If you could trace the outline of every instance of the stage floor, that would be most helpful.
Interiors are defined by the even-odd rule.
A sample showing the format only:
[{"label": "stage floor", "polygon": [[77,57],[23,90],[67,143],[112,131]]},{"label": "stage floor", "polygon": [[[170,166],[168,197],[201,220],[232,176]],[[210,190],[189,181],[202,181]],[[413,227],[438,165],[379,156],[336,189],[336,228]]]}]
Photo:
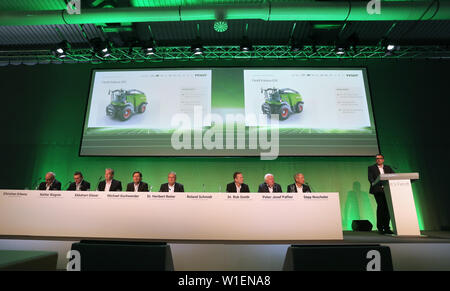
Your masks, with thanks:
[{"label": "stage floor", "polygon": [[[294,244],[314,245],[319,244],[323,245],[356,244],[377,244],[388,246],[391,251],[394,270],[445,270],[450,271],[450,231],[425,231],[421,233],[427,237],[399,237],[378,234],[377,232],[360,232],[344,231],[344,241],[311,241],[254,243],[224,242],[170,242],[175,270],[181,271],[214,270],[224,270],[249,271],[253,270],[270,271],[281,271],[288,247]],[[58,252],[58,269],[64,270],[67,263],[66,255],[74,241],[64,240],[18,239],[0,239],[0,249],[17,250],[45,250]]]},{"label": "stage floor", "polygon": [[395,243],[450,243],[450,231],[421,231],[422,237],[400,237],[393,235],[384,235],[380,234],[376,231],[369,232],[365,232],[343,231],[344,243],[356,243],[369,244],[374,243],[378,244]]}]

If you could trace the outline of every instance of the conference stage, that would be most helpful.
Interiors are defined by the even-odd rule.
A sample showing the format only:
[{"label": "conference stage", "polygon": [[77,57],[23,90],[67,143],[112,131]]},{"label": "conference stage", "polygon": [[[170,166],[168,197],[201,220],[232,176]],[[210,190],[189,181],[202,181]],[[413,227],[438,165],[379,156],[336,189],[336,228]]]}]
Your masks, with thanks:
[{"label": "conference stage", "polygon": [[330,247],[389,247],[393,270],[444,270],[449,268],[450,259],[444,255],[450,253],[450,234],[445,232],[422,232],[422,237],[380,235],[374,232],[356,232],[342,231],[338,193],[199,193],[121,192],[12,190],[0,190],[0,245],[5,248],[16,249],[35,249],[59,251],[57,269],[66,269],[68,252],[78,240],[90,239],[101,243],[110,242],[128,244],[133,242],[168,243],[173,259],[174,270],[258,270],[272,271],[286,269],[288,255],[292,249],[303,247],[319,248],[323,246]]}]

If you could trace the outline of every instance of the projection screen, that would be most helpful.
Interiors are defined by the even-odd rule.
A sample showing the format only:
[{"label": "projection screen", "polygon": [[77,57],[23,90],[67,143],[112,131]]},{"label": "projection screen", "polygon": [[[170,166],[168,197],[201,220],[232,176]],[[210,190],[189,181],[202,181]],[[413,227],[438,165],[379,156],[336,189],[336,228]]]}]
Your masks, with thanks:
[{"label": "projection screen", "polygon": [[366,71],[365,68],[190,68],[181,69],[93,70],[80,150],[80,156],[259,156],[271,159],[281,156],[370,156],[379,152]]}]

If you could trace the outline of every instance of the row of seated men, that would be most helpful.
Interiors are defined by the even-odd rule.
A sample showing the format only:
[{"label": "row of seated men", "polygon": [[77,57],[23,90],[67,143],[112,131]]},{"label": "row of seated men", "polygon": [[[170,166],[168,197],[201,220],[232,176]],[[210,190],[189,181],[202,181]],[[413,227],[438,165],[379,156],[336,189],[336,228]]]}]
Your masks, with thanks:
[{"label": "row of seated men", "polygon": [[[114,170],[109,168],[105,170],[105,180],[98,183],[97,191],[122,191],[122,185],[120,181],[114,179]],[[233,177],[234,181],[228,184],[227,183],[226,192],[243,193],[247,193],[251,192],[249,186],[243,183],[244,181],[243,174],[240,172],[234,172]],[[149,190],[148,184],[142,181],[142,173],[138,171],[135,171],[132,176],[133,182],[127,184],[126,191],[137,192],[148,192]],[[275,182],[273,174],[266,174],[264,177],[264,183],[260,184],[258,188],[258,192],[269,193],[283,192],[281,186]],[[161,184],[159,192],[184,192],[184,186],[181,184],[176,182],[176,173],[171,171],[168,175],[168,182]],[[311,192],[310,187],[305,182],[304,174],[298,173],[294,175],[295,183],[288,185],[287,192],[296,192],[301,193]],[[73,191],[86,191],[90,190],[90,183],[84,180],[81,172],[74,172],[74,183],[73,181],[66,190]],[[38,190],[61,190],[61,183],[57,181],[53,172],[48,172],[45,177],[45,182],[40,183]]]},{"label": "row of seated men", "polygon": [[[370,185],[369,193],[373,194],[377,204],[377,228],[380,234],[394,234],[390,228],[390,216],[387,202],[384,191],[384,186],[378,178],[381,174],[391,174],[396,172],[389,166],[384,164],[384,155],[378,153],[375,157],[375,164],[368,166],[368,178]],[[98,184],[97,190],[102,191],[122,191],[122,187],[121,182],[113,179],[114,173],[113,169],[105,169],[105,180]],[[248,186],[243,183],[244,179],[241,172],[235,172],[233,175],[234,181],[228,184],[226,190],[228,192],[251,192]],[[260,184],[258,188],[258,192],[282,192],[281,186],[275,182],[273,174],[266,174],[264,178],[264,183]],[[310,188],[305,182],[304,174],[298,173],[294,175],[295,183],[291,184],[287,187],[287,192],[311,192]],[[182,184],[176,183],[176,174],[172,171],[168,176],[168,183],[161,184],[160,192],[184,192],[184,188]],[[142,174],[139,172],[133,172],[133,182],[127,185],[127,191],[148,191],[148,184],[142,181]],[[47,180],[39,185],[39,190],[61,190],[61,183],[56,180],[54,173],[47,173],[45,177]],[[90,190],[90,184],[82,179],[84,178],[80,172],[76,172],[74,175],[75,182],[71,183],[67,190]]]}]

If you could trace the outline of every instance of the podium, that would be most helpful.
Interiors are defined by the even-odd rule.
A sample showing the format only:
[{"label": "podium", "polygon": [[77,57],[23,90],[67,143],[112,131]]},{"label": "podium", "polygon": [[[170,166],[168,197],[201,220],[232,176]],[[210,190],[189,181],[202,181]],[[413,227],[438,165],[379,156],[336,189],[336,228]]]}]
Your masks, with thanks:
[{"label": "podium", "polygon": [[385,194],[395,234],[398,236],[419,236],[421,235],[417,217],[416,209],[411,185],[411,181],[415,181],[419,179],[419,173],[396,173],[392,174],[382,174],[374,181],[373,186],[379,182],[383,184]]}]

